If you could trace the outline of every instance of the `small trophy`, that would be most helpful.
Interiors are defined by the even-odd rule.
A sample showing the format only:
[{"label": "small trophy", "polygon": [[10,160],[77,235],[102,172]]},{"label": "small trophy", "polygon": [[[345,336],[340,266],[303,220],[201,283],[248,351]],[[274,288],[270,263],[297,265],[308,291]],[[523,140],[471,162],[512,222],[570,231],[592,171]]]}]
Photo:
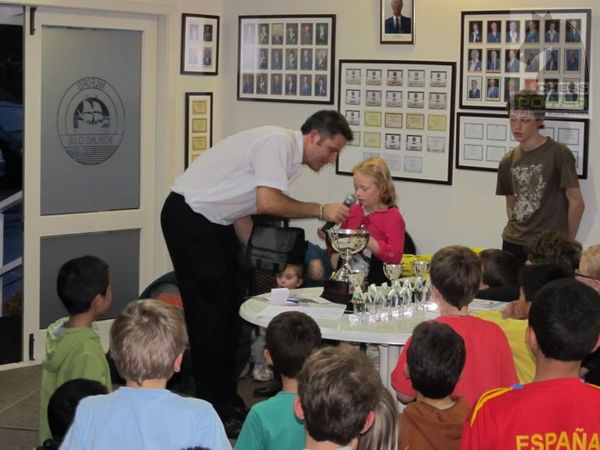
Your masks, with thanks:
[{"label": "small trophy", "polygon": [[363,250],[367,245],[369,238],[369,234],[367,230],[363,229],[347,229],[333,228],[327,231],[333,249],[340,254],[343,262],[342,266],[330,280],[326,280],[324,284],[324,291],[322,297],[337,303],[348,304],[352,296],[351,288],[352,274],[351,260],[353,255]]}]

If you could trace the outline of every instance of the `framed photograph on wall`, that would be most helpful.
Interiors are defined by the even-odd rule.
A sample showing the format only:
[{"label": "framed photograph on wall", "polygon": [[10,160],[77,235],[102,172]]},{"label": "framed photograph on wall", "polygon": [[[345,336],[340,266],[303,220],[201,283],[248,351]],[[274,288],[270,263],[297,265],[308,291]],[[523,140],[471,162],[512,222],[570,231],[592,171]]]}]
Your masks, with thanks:
[{"label": "framed photograph on wall", "polygon": [[191,14],[182,14],[181,49],[181,74],[218,75],[219,42],[219,16]]},{"label": "framed photograph on wall", "polygon": [[283,16],[239,16],[238,74],[237,96],[238,100],[333,104],[335,48],[335,15],[287,15]]},{"label": "framed photograph on wall", "polygon": [[380,43],[385,44],[415,44],[415,0],[380,0]]},{"label": "framed photograph on wall", "polygon": [[462,12],[461,55],[460,107],[467,109],[504,109],[507,102],[516,91],[523,89],[536,91],[546,96],[546,106],[550,114],[556,111],[584,114],[588,112],[590,85],[591,24],[591,9],[557,9],[536,11],[526,10]]},{"label": "framed photograph on wall", "polygon": [[441,62],[381,60],[339,60],[338,110],[345,116],[353,131],[354,138],[339,156],[336,165],[336,173],[350,175],[355,164],[374,155],[382,157],[387,163],[394,179],[443,184],[452,184],[452,170],[454,111],[455,62]]},{"label": "framed photograph on wall", "polygon": [[186,141],[185,148],[185,169],[196,159],[212,146],[212,130],[213,104],[212,100],[213,96],[212,92],[190,92],[185,94],[185,112],[186,122],[185,137]]},{"label": "framed photograph on wall", "polygon": [[[495,172],[498,168],[499,162],[508,151],[518,145],[512,136],[508,116],[498,114],[479,114],[457,113],[457,141],[456,168]],[[540,129],[541,134],[565,145],[570,149],[575,158],[578,177],[582,179],[587,179],[588,163],[588,119],[564,118],[549,118],[544,121],[544,128]]]}]

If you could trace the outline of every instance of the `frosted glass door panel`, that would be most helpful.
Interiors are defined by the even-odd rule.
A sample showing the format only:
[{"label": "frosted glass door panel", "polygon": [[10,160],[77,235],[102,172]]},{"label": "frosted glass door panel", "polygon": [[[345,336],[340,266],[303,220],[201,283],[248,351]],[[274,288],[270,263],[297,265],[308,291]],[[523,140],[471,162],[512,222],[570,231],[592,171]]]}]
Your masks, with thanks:
[{"label": "frosted glass door panel", "polygon": [[42,44],[41,165],[41,214],[46,215],[119,210],[140,208],[140,104],[141,50],[142,35],[141,31],[67,28],[44,26]]}]

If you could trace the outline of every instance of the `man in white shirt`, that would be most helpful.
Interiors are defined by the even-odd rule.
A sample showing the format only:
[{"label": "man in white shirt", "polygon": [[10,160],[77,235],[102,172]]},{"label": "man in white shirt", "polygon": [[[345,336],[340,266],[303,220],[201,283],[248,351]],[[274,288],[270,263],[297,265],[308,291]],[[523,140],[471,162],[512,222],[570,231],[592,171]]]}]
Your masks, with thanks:
[{"label": "man in white shirt", "polygon": [[194,161],[185,172],[176,179],[162,209],[161,225],[177,278],[184,308],[189,337],[197,396],[212,403],[222,420],[229,437],[238,437],[247,409],[237,394],[237,381],[235,373],[236,351],[241,325],[238,309],[244,294],[242,272],[238,266],[240,244],[245,247],[253,227],[251,215],[264,214],[288,218],[314,218],[339,223],[347,217],[350,208],[340,203],[323,204],[298,201],[288,196],[289,184],[303,164],[318,172],[326,164],[333,163],[347,142],[352,140],[352,132],[345,118],[336,111],[318,111],[308,118],[299,131],[272,126],[261,127],[242,131],[219,142]]}]

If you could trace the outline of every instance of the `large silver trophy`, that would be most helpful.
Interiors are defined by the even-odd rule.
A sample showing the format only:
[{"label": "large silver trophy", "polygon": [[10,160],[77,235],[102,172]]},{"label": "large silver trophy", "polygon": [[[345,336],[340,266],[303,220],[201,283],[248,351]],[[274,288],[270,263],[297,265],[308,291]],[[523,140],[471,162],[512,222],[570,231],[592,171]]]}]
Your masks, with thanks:
[{"label": "large silver trophy", "polygon": [[369,238],[369,232],[364,229],[349,229],[333,228],[327,231],[331,245],[335,251],[339,253],[343,261],[342,266],[336,273],[332,279],[325,282],[325,287],[323,297],[338,303],[348,303],[351,299],[352,293],[350,288],[352,285],[352,271],[351,260],[353,255],[363,250],[367,245]]}]

